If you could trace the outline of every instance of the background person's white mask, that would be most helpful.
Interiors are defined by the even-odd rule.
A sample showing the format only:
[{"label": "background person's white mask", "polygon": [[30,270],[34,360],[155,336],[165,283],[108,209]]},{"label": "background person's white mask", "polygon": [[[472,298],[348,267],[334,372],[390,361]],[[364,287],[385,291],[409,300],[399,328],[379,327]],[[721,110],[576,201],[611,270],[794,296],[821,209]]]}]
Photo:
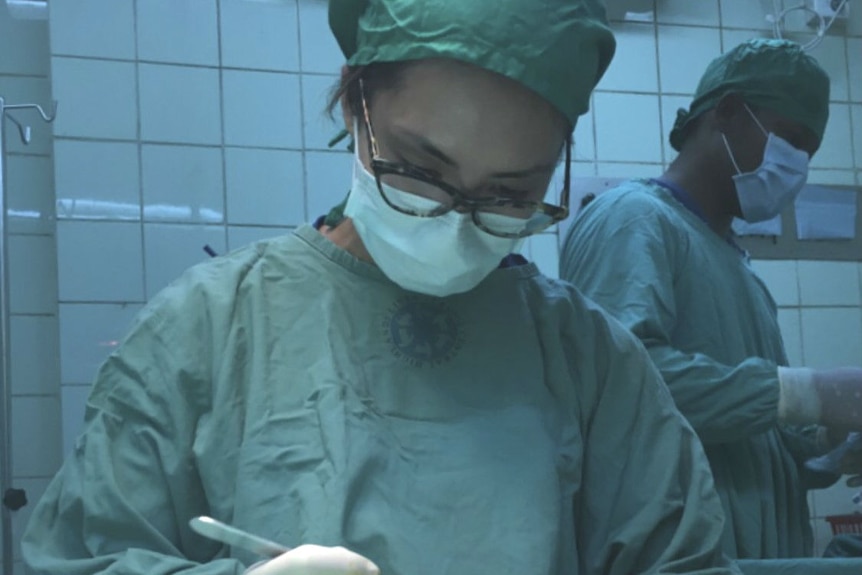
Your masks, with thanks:
[{"label": "background person's white mask", "polygon": [[773,133],[768,133],[746,105],[750,115],[767,137],[762,164],[752,172],[742,173],[737,164],[726,137],[722,134],[725,145],[734,166],[738,173],[733,178],[743,218],[749,222],[757,222],[769,220],[776,216],[795,199],[807,181],[809,161],[808,153],[793,147],[790,143]]},{"label": "background person's white mask", "polygon": [[[470,290],[477,285],[498,266],[503,258],[517,249],[524,240],[497,237],[480,230],[473,222],[470,214],[451,211],[438,217],[418,217],[402,213],[388,205],[378,189],[376,179],[363,165],[357,154],[354,167],[353,183],[344,214],[351,218],[364,245],[376,264],[388,278],[406,290],[441,297]],[[438,202],[386,186],[385,191],[389,197],[399,197],[399,205],[410,206],[423,210],[438,206]],[[516,226],[523,227],[521,221]]]}]

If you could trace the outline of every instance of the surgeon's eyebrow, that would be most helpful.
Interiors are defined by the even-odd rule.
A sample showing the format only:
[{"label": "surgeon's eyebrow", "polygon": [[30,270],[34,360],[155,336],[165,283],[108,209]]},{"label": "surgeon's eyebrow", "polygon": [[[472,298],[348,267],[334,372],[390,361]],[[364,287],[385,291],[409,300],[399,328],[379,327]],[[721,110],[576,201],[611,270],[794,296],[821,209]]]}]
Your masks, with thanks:
[{"label": "surgeon's eyebrow", "polygon": [[[438,148],[435,144],[423,135],[404,128],[397,127],[393,127],[392,131],[398,140],[426,153],[446,164],[453,167],[458,167],[458,163],[444,152]],[[497,172],[490,174],[490,178],[499,178],[503,179],[522,178],[552,172],[556,167],[556,162],[539,164],[526,169]]]}]

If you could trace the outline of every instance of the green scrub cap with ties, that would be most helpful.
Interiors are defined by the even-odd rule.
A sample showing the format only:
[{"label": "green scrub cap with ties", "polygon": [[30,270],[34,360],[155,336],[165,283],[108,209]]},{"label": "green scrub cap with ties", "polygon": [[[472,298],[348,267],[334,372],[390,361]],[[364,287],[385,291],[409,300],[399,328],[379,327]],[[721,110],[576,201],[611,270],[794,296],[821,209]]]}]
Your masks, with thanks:
[{"label": "green scrub cap with ties", "polygon": [[559,109],[574,126],[578,117],[588,110],[591,92],[606,70],[614,54],[615,40],[607,25],[604,7],[599,0],[329,0],[329,24],[350,66],[360,66],[380,62],[395,62],[434,58],[450,58],[479,66],[517,81],[540,95]]},{"label": "green scrub cap with ties", "polygon": [[741,44],[710,63],[700,81],[693,101],[689,110],[680,109],[669,140],[675,150],[680,151],[685,135],[686,127],[703,113],[715,107],[724,95],[738,93],[749,104],[770,110],[791,121],[797,122],[809,128],[821,142],[827,124],[829,109],[830,79],[814,58],[805,53],[800,45],[786,40],[756,39]]}]

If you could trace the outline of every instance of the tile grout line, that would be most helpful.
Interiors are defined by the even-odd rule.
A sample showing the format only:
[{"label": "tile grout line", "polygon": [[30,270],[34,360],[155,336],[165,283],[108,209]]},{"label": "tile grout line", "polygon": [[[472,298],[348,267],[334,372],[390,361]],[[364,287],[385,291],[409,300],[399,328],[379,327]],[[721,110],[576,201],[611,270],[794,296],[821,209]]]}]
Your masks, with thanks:
[{"label": "tile grout line", "polygon": [[294,4],[295,8],[296,24],[297,35],[296,38],[296,45],[298,60],[298,64],[301,72],[299,76],[299,88],[301,144],[302,148],[301,153],[302,190],[303,204],[303,222],[309,222],[311,218],[310,213],[310,200],[308,171],[308,155],[307,144],[305,134],[306,128],[305,123],[305,101],[304,82],[305,64],[303,56],[302,43],[302,11],[300,7],[300,0],[296,0]]},{"label": "tile grout line", "polygon": [[135,58],[134,67],[135,67],[136,123],[136,146],[138,162],[138,183],[139,241],[141,257],[141,284],[142,296],[146,299],[148,287],[147,276],[147,270],[148,266],[146,250],[144,218],[144,192],[143,147],[141,96],[141,81],[139,55],[139,43],[140,45],[138,14],[138,0],[133,0],[133,29],[135,50],[134,54]]},{"label": "tile grout line", "polygon": [[228,228],[230,216],[229,211],[227,171],[227,155],[226,138],[224,75],[224,59],[222,37],[222,23],[221,0],[216,3],[218,63],[219,97],[220,131],[220,142],[219,149],[221,161],[222,217],[224,252],[230,251],[230,247]]}]

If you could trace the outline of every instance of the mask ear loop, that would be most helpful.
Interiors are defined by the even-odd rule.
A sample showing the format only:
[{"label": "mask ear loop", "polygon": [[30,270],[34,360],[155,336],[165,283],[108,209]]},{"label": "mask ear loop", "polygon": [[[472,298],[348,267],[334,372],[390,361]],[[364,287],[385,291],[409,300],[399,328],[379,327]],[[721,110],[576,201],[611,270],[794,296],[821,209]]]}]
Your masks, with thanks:
[{"label": "mask ear loop", "polygon": [[767,138],[769,137],[769,133],[764,127],[750,108],[746,102],[743,105],[751,117]]},{"label": "mask ear loop", "polygon": [[738,175],[742,175],[742,172],[739,167],[735,159],[730,146],[726,137],[722,131],[721,135],[726,149],[729,155],[731,161]]}]

